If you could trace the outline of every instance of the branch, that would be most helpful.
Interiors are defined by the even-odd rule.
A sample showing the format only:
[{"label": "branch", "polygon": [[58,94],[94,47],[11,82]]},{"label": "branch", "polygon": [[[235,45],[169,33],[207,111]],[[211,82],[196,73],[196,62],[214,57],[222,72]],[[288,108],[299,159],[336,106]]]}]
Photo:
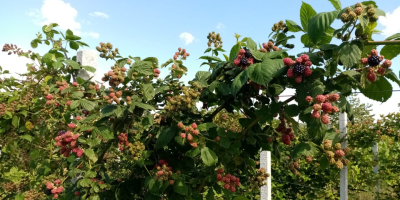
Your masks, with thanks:
[{"label": "branch", "polygon": [[389,40],[391,41],[387,40],[389,41],[368,41],[364,44],[367,45],[400,45],[400,40]]}]

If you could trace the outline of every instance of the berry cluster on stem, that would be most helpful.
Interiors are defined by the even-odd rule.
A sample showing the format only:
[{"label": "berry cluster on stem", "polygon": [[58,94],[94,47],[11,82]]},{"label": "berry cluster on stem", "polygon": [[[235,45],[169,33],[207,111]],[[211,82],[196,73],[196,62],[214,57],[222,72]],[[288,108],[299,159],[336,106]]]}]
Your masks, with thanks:
[{"label": "berry cluster on stem", "polygon": [[124,144],[125,146],[129,146],[129,144],[130,144],[128,140],[127,133],[120,133],[119,137],[118,135],[119,143],[118,141],[119,150],[122,151],[124,150]]},{"label": "berry cluster on stem", "polygon": [[341,144],[340,143],[336,143],[333,147],[332,144],[332,141],[330,140],[324,140],[323,145],[323,147],[325,151],[325,155],[329,161],[330,164],[335,165],[338,169],[342,169],[344,167],[342,166],[347,166],[349,162],[349,160],[344,158],[345,155],[351,152],[349,148],[341,148]]},{"label": "berry cluster on stem", "polygon": [[[391,67],[392,63],[392,61],[387,59],[384,62],[384,56],[381,55],[381,56],[378,55],[378,51],[376,49],[372,49],[370,54],[367,58],[363,58],[362,57],[361,62],[364,66],[368,66],[367,70],[367,79],[371,82],[375,82],[377,78],[376,74],[383,76],[388,68]],[[382,62],[383,60],[383,64]]]},{"label": "berry cluster on stem", "polygon": [[[282,117],[280,117],[280,120],[281,122],[275,130],[276,132],[281,133],[282,133],[281,137],[282,141],[285,145],[290,145],[292,140],[296,137],[295,136],[291,127],[287,127],[286,119]],[[267,138],[268,142],[273,140],[272,139],[272,138]]]},{"label": "berry cluster on stem", "polygon": [[187,138],[186,139],[193,148],[197,148],[198,143],[194,141],[193,135],[198,136],[199,134],[199,130],[197,130],[197,124],[195,123],[193,123],[189,126],[185,127],[183,123],[181,122],[180,121],[177,125],[179,129],[181,129],[185,131],[185,133],[182,132],[180,135],[181,138],[183,139]]},{"label": "berry cluster on stem", "polygon": [[[314,102],[315,102],[313,106],[312,117],[316,119],[321,118],[321,122],[324,124],[328,124],[330,123],[330,119],[328,114],[339,112],[339,111],[338,107],[332,105],[331,103],[338,101],[340,97],[339,94],[330,94],[325,95],[317,95]],[[313,102],[313,98],[307,95],[306,100],[307,101],[311,103]],[[321,113],[322,110],[322,115]]]},{"label": "berry cluster on stem", "polygon": [[[84,150],[79,148],[78,146],[77,139],[79,138],[79,134],[74,134],[70,131],[60,131],[55,139],[56,143],[56,146],[61,147],[60,152],[60,153],[64,155],[64,157],[69,157],[70,155],[71,149],[72,151],[72,153],[76,153],[77,157],[81,157],[83,155],[84,151]],[[70,126],[74,125],[72,123],[68,125]]]},{"label": "berry cluster on stem", "polygon": [[303,77],[307,77],[311,75],[312,73],[312,71],[310,67],[312,64],[313,63],[309,60],[309,56],[307,54],[303,54],[294,61],[289,57],[284,58],[283,61],[285,65],[290,67],[287,72],[287,77],[290,78],[295,78],[296,83],[301,83],[303,79]]},{"label": "berry cluster on stem", "polygon": [[46,184],[46,189],[45,194],[48,195],[53,194],[53,198],[56,199],[57,199],[60,193],[62,193],[63,189],[63,187],[61,185],[61,181],[62,180],[58,179],[53,182],[55,183],[51,183],[49,180]]},{"label": "berry cluster on stem", "polygon": [[246,69],[249,65],[254,64],[254,59],[252,55],[252,54],[249,49],[240,49],[238,53],[238,55],[236,59],[234,60],[233,64],[236,66],[240,67],[244,69]]},{"label": "berry cluster on stem", "polygon": [[155,168],[157,171],[155,176],[155,180],[162,182],[165,181],[169,181],[169,184],[172,185],[174,184],[174,180],[172,180],[172,167],[168,165],[167,161],[165,160],[159,160],[157,166],[156,164]]},{"label": "berry cluster on stem", "polygon": [[222,174],[223,174],[223,169],[221,168],[220,167],[217,171],[217,181],[223,184],[224,189],[229,190],[233,193],[234,192],[236,191],[236,187],[240,187],[241,186],[240,179],[232,175],[228,174],[227,173],[224,177]]}]

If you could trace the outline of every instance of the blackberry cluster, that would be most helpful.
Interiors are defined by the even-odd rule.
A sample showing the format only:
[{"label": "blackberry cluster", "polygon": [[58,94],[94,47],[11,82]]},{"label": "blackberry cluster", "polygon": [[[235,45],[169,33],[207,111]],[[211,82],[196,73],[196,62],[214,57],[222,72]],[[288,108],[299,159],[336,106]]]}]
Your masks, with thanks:
[{"label": "blackberry cluster", "polygon": [[[339,108],[335,106],[332,106],[331,102],[332,103],[338,101],[340,97],[339,94],[330,94],[325,95],[317,95],[314,102],[313,108],[312,117],[316,119],[321,118],[321,122],[324,124],[328,124],[330,123],[330,119],[328,114],[339,112]],[[306,100],[312,97],[308,96],[307,95]],[[313,101],[309,102],[312,103],[312,102]],[[322,115],[321,113],[322,110]]]},{"label": "blackberry cluster", "polygon": [[172,178],[172,167],[168,165],[167,161],[163,160],[159,160],[158,164],[155,167],[157,171],[155,178],[155,180],[160,182],[169,181],[169,184],[172,185],[173,185],[174,181],[170,178]]},{"label": "blackberry cluster", "polygon": [[287,27],[285,23],[281,20],[282,21],[278,21],[280,22],[274,24],[274,26],[270,29],[273,31],[277,31],[281,30],[288,31],[286,30],[287,28]]},{"label": "blackberry cluster", "polygon": [[118,141],[119,150],[122,151],[124,150],[124,144],[125,146],[129,146],[129,144],[130,144],[128,140],[127,133],[120,133],[119,137],[118,135],[119,143]]},{"label": "blackberry cluster", "polygon": [[180,55],[181,57],[182,60],[186,60],[187,56],[191,55],[185,51],[187,50],[185,49],[181,49],[181,47],[179,47],[178,50],[178,52],[175,52],[175,55],[173,57],[174,60],[177,60]]},{"label": "blackberry cluster", "polygon": [[[124,73],[128,70],[124,67],[119,67],[119,66],[116,62],[113,67],[112,65],[111,68],[112,70],[107,73],[104,74],[104,77],[102,77],[102,81],[109,81],[109,85],[112,87],[116,87],[117,86],[125,81],[126,73]],[[131,78],[134,79],[134,78],[133,74]]]},{"label": "blackberry cluster", "polygon": [[139,159],[142,154],[142,151],[146,149],[145,148],[144,144],[138,141],[136,141],[136,142],[132,144],[133,143],[129,143],[128,145],[128,149],[132,156],[133,156],[133,160],[136,161]]},{"label": "blackberry cluster", "polygon": [[296,137],[295,136],[291,127],[287,127],[286,119],[282,117],[280,118],[281,122],[275,130],[276,132],[281,133],[282,133],[281,137],[282,141],[285,145],[290,145],[292,140]]},{"label": "blackberry cluster", "polygon": [[113,46],[110,42],[106,43],[101,42],[100,44],[101,45],[96,47],[96,50],[101,53],[100,56],[101,58],[112,59],[119,54],[119,52],[118,48],[115,48],[113,51]]},{"label": "blackberry cluster", "polygon": [[249,49],[240,49],[238,53],[238,55],[236,59],[235,59],[233,63],[234,65],[239,67],[240,66],[244,69],[248,67],[249,65],[254,64],[254,58],[253,58],[251,53]]},{"label": "blackberry cluster", "polygon": [[[342,169],[344,165],[345,166],[347,166],[349,164],[349,160],[344,158],[344,156],[347,154],[344,152],[348,152],[349,153],[351,151],[347,150],[350,148],[341,148],[341,144],[340,143],[336,143],[336,144],[332,146],[332,141],[330,140],[324,140],[323,145],[325,151],[325,155],[329,161],[329,162],[331,165],[335,165],[338,169]],[[333,146],[333,150],[332,148]]]},{"label": "blackberry cluster", "polygon": [[304,65],[300,63],[296,63],[293,67],[293,72],[298,75],[303,75],[305,68],[305,66]]},{"label": "blackberry cluster", "polygon": [[48,195],[52,194],[51,189],[46,189],[44,193],[47,195]]},{"label": "blackberry cluster", "polygon": [[186,139],[193,148],[197,148],[197,142],[194,141],[193,135],[197,135],[196,136],[199,134],[199,130],[195,130],[197,129],[197,124],[195,123],[193,123],[189,126],[186,127],[182,124],[184,123],[179,122],[178,124],[178,128],[186,130],[185,131],[185,133],[181,133],[180,136],[183,139],[187,138]]},{"label": "blackberry cluster", "polygon": [[165,110],[174,112],[173,113],[173,114],[182,111],[187,110],[191,111],[196,105],[196,101],[200,96],[202,87],[196,84],[193,84],[193,86],[189,88],[185,86],[182,86],[181,89],[183,95],[179,94],[176,95],[171,97],[172,96],[167,96],[166,104],[164,107]]},{"label": "blackberry cluster", "polygon": [[249,181],[250,185],[249,184],[249,189],[254,191],[258,191],[260,188],[261,187],[267,184],[265,181],[269,176],[270,178],[270,174],[266,173],[266,170],[263,168],[259,169],[257,169],[256,172],[255,176],[252,176]]},{"label": "blackberry cluster", "polygon": [[299,164],[296,160],[295,162],[291,162],[289,165],[289,168],[292,173],[296,175],[300,175],[300,172],[297,170],[301,167],[299,167]]},{"label": "blackberry cluster", "polygon": [[217,170],[217,181],[223,184],[224,189],[229,190],[233,193],[234,192],[236,191],[236,187],[240,187],[241,186],[240,179],[236,177],[229,174],[227,174],[224,176],[222,176],[223,170],[221,168]]},{"label": "blackberry cluster", "polygon": [[383,61],[384,57],[384,56],[381,55],[381,56],[378,55],[378,51],[376,49],[372,49],[370,54],[367,58],[363,58],[361,59],[361,63],[365,66],[369,66],[368,70],[367,79],[371,82],[375,82],[377,78],[377,74],[382,75],[384,75],[386,71],[392,64],[391,60],[386,60],[381,64],[379,64]]},{"label": "blackberry cluster", "polygon": [[214,31],[212,33],[210,32],[207,37],[208,41],[207,45],[209,46],[207,47],[211,47],[213,43],[215,48],[222,48],[222,39],[219,33],[216,34]]},{"label": "blackberry cluster", "polygon": [[271,51],[274,51],[283,50],[277,46],[274,45],[273,41],[269,40],[271,41],[268,41],[268,43],[264,43],[261,45],[264,47],[258,50],[261,52],[267,53]]}]

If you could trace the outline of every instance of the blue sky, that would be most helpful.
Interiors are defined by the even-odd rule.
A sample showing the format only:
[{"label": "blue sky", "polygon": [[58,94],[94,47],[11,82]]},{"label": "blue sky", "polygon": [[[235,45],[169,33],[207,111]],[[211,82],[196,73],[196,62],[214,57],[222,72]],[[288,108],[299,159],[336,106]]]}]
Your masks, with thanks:
[{"label": "blue sky", "polygon": [[[142,1],[66,0],[30,0],[28,1],[1,1],[0,6],[0,16],[2,20],[0,27],[0,44],[13,43],[26,50],[30,49],[30,42],[41,29],[41,25],[51,22],[59,23],[62,31],[69,28],[82,37],[84,42],[90,44],[90,49],[94,49],[101,42],[110,42],[119,49],[123,56],[138,56],[143,57],[154,56],[159,58],[161,64],[173,56],[178,47],[186,48],[190,55],[184,63],[189,69],[188,76],[182,80],[186,81],[192,79],[198,70],[207,70],[206,67],[199,68],[202,61],[198,59],[207,47],[207,33],[213,31],[220,32],[224,47],[228,52],[235,42],[234,33],[247,37],[252,37],[257,43],[267,42],[272,25],[280,20],[290,19],[300,24],[300,7],[303,2],[299,0],[261,1],[211,1],[207,0],[199,1],[168,1],[164,0]],[[387,17],[379,20],[378,29],[384,30],[384,34],[375,36],[374,40],[383,40],[386,36],[400,32],[400,0],[378,0],[379,8],[387,12]],[[24,59],[16,59],[16,56],[8,56],[1,52],[0,57],[0,66],[13,72],[21,72],[25,71]],[[398,110],[393,108],[397,107],[399,93],[394,93],[390,101],[382,105],[374,102],[374,108],[377,114]],[[306,0],[305,2],[311,4],[317,12],[330,11],[335,10],[328,0]],[[302,51],[299,32],[291,42],[295,44],[296,48],[288,53],[295,54]],[[99,60],[98,73],[100,75],[107,71],[113,63]],[[400,58],[395,58],[392,66],[396,73],[400,70]],[[342,0],[342,7],[353,5],[358,2],[351,0]],[[35,52],[44,53],[48,50],[48,46],[42,45]],[[337,20],[333,25],[336,29],[343,24]],[[167,75],[167,69],[161,69],[161,76]],[[362,102],[373,103],[361,95]],[[293,94],[293,91],[285,91],[285,94]],[[72,49],[70,55],[76,54]],[[186,35],[183,39],[180,35]],[[400,87],[394,86],[395,90]]]}]

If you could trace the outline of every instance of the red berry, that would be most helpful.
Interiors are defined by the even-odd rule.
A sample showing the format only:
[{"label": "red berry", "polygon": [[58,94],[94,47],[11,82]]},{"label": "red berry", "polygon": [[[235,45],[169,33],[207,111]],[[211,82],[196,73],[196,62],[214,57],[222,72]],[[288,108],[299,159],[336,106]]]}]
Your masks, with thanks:
[{"label": "red berry", "polygon": [[125,67],[121,67],[121,71],[124,72],[127,70]]},{"label": "red berry", "polygon": [[237,190],[233,187],[230,187],[230,190],[232,193],[236,191]]},{"label": "red berry", "polygon": [[322,114],[321,121],[323,124],[329,124],[330,122],[330,120],[329,115],[325,114],[323,116]]},{"label": "red berry", "polygon": [[77,82],[73,82],[72,85],[76,87],[79,85]]},{"label": "red berry", "polygon": [[159,74],[160,74],[160,70],[158,69],[154,69],[154,73]]},{"label": "red berry", "polygon": [[46,184],[46,189],[53,189],[53,185],[49,180]]},{"label": "red berry", "polygon": [[300,75],[299,77],[298,75],[295,79],[296,84],[297,83],[301,83],[302,81],[302,76]]},{"label": "red berry", "polygon": [[162,159],[161,161],[160,159],[158,163],[161,165],[166,164],[164,163],[168,163],[166,161]]},{"label": "red berry", "polygon": [[331,111],[335,113],[338,112],[339,112],[339,111],[338,107],[334,106],[332,106],[332,110]]},{"label": "red berry", "polygon": [[322,103],[326,101],[326,99],[324,95],[317,95],[316,98],[316,102],[318,103]]},{"label": "red berry", "polygon": [[327,102],[328,103],[323,103],[322,105],[322,109],[325,113],[329,113],[332,109],[332,107],[331,103]]},{"label": "red berry", "polygon": [[240,49],[238,54],[240,55],[244,55],[245,53],[245,49]]},{"label": "red berry", "polygon": [[295,137],[296,136],[292,133],[289,134],[290,140],[293,140]]},{"label": "red berry", "polygon": [[381,75],[384,75],[385,73],[385,68],[381,67],[379,68],[378,69],[377,73]]},{"label": "red berry", "polygon": [[306,61],[304,65],[307,67],[308,67],[312,66],[312,62],[310,61]]},{"label": "red berry", "polygon": [[194,148],[197,148],[197,143],[195,142],[193,142],[189,144]]},{"label": "red berry", "polygon": [[339,94],[331,94],[329,97],[329,101],[331,102],[335,102],[339,100],[340,97]]},{"label": "red berry", "polygon": [[297,57],[299,58],[296,58],[296,62],[298,63],[302,63],[303,61],[301,57]]},{"label": "red berry", "polygon": [[222,174],[224,170],[221,168],[220,167],[217,171],[218,174]]},{"label": "red berry", "polygon": [[78,126],[77,125],[73,123],[69,123],[71,124],[68,124],[68,127],[72,129],[74,129]]},{"label": "red berry", "polygon": [[58,194],[53,194],[53,198],[56,199],[58,198]]},{"label": "red berry", "polygon": [[286,75],[288,75],[286,76],[290,78],[294,77],[293,69],[291,68],[289,68]]},{"label": "red berry", "polygon": [[302,56],[301,54],[301,58],[303,62],[305,62],[309,61],[309,56],[307,54],[303,54]]},{"label": "red berry", "polygon": [[284,134],[280,137],[282,138],[282,142],[286,145],[290,145],[290,136],[288,134]]},{"label": "red berry", "polygon": [[114,72],[112,71],[108,71],[108,76],[113,76],[114,74]]},{"label": "red berry", "polygon": [[82,119],[80,118],[82,117],[78,116],[77,115],[76,120],[80,121]]},{"label": "red berry", "polygon": [[267,140],[268,143],[271,143],[273,139],[272,137],[268,137]]},{"label": "red berry", "polygon": [[383,61],[384,57],[382,54],[379,58],[379,61]]},{"label": "red berry", "polygon": [[193,136],[189,133],[187,136],[187,140],[190,142],[193,141]]},{"label": "red berry", "polygon": [[185,128],[183,123],[181,122],[180,122],[177,124],[178,128],[183,129]]},{"label": "red berry", "polygon": [[217,181],[221,181],[222,179],[222,175],[221,174],[217,174]]},{"label": "red berry", "polygon": [[308,77],[309,76],[312,74],[312,70],[308,67],[305,67],[304,72],[304,76]]},{"label": "red berry", "polygon": [[100,181],[99,184],[104,184],[104,182],[102,181]]},{"label": "red berry", "polygon": [[340,150],[336,150],[335,153],[336,156],[341,157],[345,156],[345,154],[343,150],[339,149]]},{"label": "red berry", "polygon": [[368,73],[367,78],[370,82],[375,82],[377,77],[376,78],[376,74],[372,72],[373,73]]},{"label": "red berry", "polygon": [[62,192],[63,191],[63,187],[61,186],[56,189],[58,191],[56,191],[58,194]]},{"label": "red berry", "polygon": [[52,96],[53,95],[49,94],[44,97],[48,100],[52,100]]},{"label": "red berry", "polygon": [[174,180],[169,180],[169,184],[172,185],[174,184]]},{"label": "red berry", "polygon": [[291,66],[293,60],[289,57],[287,57],[283,59],[284,65],[289,66]]},{"label": "red berry", "polygon": [[305,98],[307,102],[312,102],[313,100],[314,99],[310,96],[308,96]]},{"label": "red berry", "polygon": [[239,57],[235,59],[233,63],[235,66],[239,66],[240,64],[240,58]]},{"label": "red berry", "polygon": [[54,184],[58,185],[59,183],[60,185],[61,181],[62,180],[59,179],[55,180]]},{"label": "red berry", "polygon": [[83,155],[84,151],[83,149],[79,149],[77,153],[77,156],[80,157]]},{"label": "red berry", "polygon": [[74,194],[76,195],[74,196],[79,196],[80,194],[79,190],[78,192],[77,190]]},{"label": "red berry", "polygon": [[362,64],[367,65],[368,63],[368,58],[362,58],[361,61]]},{"label": "red berry", "polygon": [[196,129],[197,128],[197,124],[196,123],[192,123],[192,125],[191,125],[193,129]]},{"label": "red berry", "polygon": [[52,194],[56,194],[57,193],[57,189],[52,189],[51,192]]},{"label": "red berry", "polygon": [[186,134],[185,133],[181,133],[180,136],[182,139],[186,138]]},{"label": "red berry", "polygon": [[218,142],[220,141],[220,136],[218,136],[214,139]]},{"label": "red berry", "polygon": [[373,56],[377,56],[378,55],[378,51],[376,49],[372,49],[371,52],[372,57]]},{"label": "red berry", "polygon": [[225,184],[224,187],[225,189],[229,189],[230,187],[230,185],[229,184]]},{"label": "red berry", "polygon": [[200,134],[199,133],[199,131],[197,130],[193,130],[193,134],[196,135]]},{"label": "red berry", "polygon": [[69,104],[73,103],[71,101],[67,101],[66,105],[69,106],[71,105]]},{"label": "red berry", "polygon": [[316,119],[320,117],[320,112],[316,110],[315,109],[312,113],[312,117]]},{"label": "red berry", "polygon": [[392,63],[392,61],[390,60],[385,60],[382,65],[382,67],[387,68],[391,67]]}]

